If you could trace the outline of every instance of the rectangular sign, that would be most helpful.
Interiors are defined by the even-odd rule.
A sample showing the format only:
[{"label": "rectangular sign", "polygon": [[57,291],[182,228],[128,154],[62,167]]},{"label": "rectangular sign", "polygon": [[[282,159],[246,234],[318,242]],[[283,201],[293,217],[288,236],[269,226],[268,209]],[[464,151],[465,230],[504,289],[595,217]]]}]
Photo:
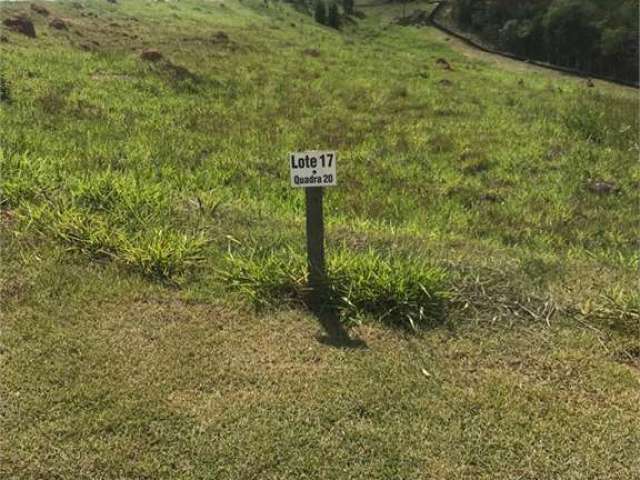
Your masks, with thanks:
[{"label": "rectangular sign", "polygon": [[316,187],[337,186],[336,169],[337,154],[333,151],[308,151],[304,152],[289,153],[289,160],[291,183],[292,187]]}]

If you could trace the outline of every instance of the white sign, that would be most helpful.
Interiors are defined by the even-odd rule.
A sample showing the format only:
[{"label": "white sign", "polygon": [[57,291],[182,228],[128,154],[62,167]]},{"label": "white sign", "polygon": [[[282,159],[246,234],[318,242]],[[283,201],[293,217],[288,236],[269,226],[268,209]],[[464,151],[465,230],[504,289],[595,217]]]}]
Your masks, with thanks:
[{"label": "white sign", "polygon": [[291,185],[295,187],[337,186],[336,169],[337,152],[329,151],[308,151],[306,152],[289,153],[289,158]]}]

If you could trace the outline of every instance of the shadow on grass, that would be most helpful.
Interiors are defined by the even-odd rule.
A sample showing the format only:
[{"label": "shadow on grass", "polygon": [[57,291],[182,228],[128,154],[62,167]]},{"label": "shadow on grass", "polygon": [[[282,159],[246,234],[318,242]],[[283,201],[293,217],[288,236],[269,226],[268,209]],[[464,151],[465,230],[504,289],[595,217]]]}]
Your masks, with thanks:
[{"label": "shadow on grass", "polygon": [[339,311],[332,302],[328,300],[327,292],[320,292],[310,293],[310,298],[307,299],[307,305],[320,324],[325,333],[318,333],[316,338],[320,343],[337,348],[348,349],[368,349],[366,342],[359,338],[352,338],[340,319]]}]

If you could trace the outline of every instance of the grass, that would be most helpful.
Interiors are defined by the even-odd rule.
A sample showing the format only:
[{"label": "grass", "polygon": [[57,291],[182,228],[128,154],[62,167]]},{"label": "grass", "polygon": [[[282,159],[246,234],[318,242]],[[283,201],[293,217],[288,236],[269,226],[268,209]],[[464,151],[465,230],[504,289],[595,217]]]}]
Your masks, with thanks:
[{"label": "grass", "polygon": [[277,310],[263,316],[222,302],[196,303],[179,291],[168,291],[114,269],[70,261],[65,253],[24,260],[21,286],[14,285],[3,336],[3,395],[8,401],[3,420],[3,459],[0,469],[4,477],[110,478],[284,478],[512,478],[632,478],[638,470],[638,375],[625,364],[614,360],[600,344],[617,345],[591,329],[580,329],[572,322],[556,321],[548,328],[533,322],[476,326],[466,321],[454,330],[436,329],[418,337],[364,323],[355,332],[368,343],[368,350],[336,350],[308,340],[316,321],[294,310]]},{"label": "grass", "polygon": [[[122,0],[117,5],[99,1],[47,3],[49,10],[68,21],[68,31],[51,30],[46,19],[32,12],[38,36],[35,40],[2,30],[9,42],[0,44],[0,322],[1,478],[633,478],[640,475],[636,445],[640,442],[638,355],[640,344],[639,251],[638,91],[601,83],[589,89],[580,80],[470,54],[436,31],[392,25],[398,7],[362,7],[368,16],[336,33],[282,3],[186,1],[147,3]],[[289,188],[286,155],[289,150],[329,148],[339,150],[338,185],[325,195],[328,260],[334,303],[367,349],[337,350],[313,341],[318,322],[296,302],[304,293],[304,205],[300,190]],[[158,48],[164,59],[153,63],[139,58],[143,48]],[[19,2],[0,6],[0,18],[29,7]],[[589,188],[597,180],[616,184],[609,194]],[[446,58],[453,70],[439,68],[437,59]],[[423,327],[412,333],[401,327],[412,323]],[[253,302],[271,307],[256,311]]]},{"label": "grass", "polygon": [[[445,272],[425,264],[418,259],[402,259],[384,258],[372,251],[361,254],[354,254],[348,251],[340,251],[333,254],[330,260],[323,294],[325,304],[336,310],[344,323],[362,322],[372,318],[388,324],[415,330],[419,328],[436,324],[444,320],[446,300]],[[283,301],[301,304],[308,303],[309,293],[306,278],[306,259],[292,251],[281,257],[258,251],[249,254],[229,256],[229,267],[221,273],[224,281],[253,300],[258,307],[270,307],[281,306]]]}]

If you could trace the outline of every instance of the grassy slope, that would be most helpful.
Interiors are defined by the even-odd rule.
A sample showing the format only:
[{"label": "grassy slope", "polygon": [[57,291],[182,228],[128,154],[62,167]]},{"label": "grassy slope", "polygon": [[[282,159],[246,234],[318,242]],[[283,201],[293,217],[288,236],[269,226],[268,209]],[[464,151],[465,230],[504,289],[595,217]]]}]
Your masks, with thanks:
[{"label": "grassy slope", "polygon": [[[49,6],[71,22],[70,32],[53,32],[39,19],[37,41],[11,34],[9,44],[0,43],[0,58],[15,101],[0,110],[3,203],[2,226],[2,423],[0,472],[4,477],[117,478],[630,478],[638,475],[639,412],[637,294],[638,243],[637,92],[599,84],[595,92],[576,80],[540,72],[512,73],[454,51],[434,31],[381,27],[375,14],[342,36],[318,27],[286,8],[248,3],[191,1],[151,4],[124,0],[115,6],[95,1],[81,12],[68,4]],[[302,197],[288,186],[284,155],[292,149],[331,147],[340,150],[339,186],[327,195],[330,250],[355,255],[370,248],[399,257],[419,256],[448,269],[456,299],[448,326],[413,338],[371,323],[355,329],[370,350],[335,350],[312,341],[316,321],[297,309],[256,316],[227,291],[214,272],[225,267],[227,248],[237,255],[302,248]],[[621,192],[596,196],[585,188],[589,179],[615,180]],[[137,57],[143,47],[159,48],[171,63],[147,64]],[[154,281],[159,271],[170,274],[179,289]],[[455,70],[439,70],[434,61],[444,56]],[[547,326],[548,304],[558,310]],[[221,29],[229,35],[229,43],[214,35]],[[1,13],[26,7],[2,5]]]}]

